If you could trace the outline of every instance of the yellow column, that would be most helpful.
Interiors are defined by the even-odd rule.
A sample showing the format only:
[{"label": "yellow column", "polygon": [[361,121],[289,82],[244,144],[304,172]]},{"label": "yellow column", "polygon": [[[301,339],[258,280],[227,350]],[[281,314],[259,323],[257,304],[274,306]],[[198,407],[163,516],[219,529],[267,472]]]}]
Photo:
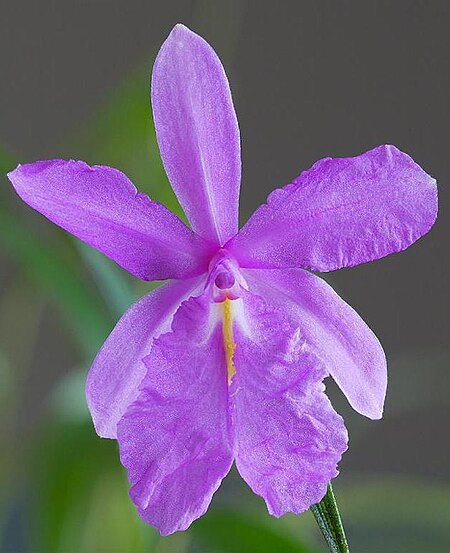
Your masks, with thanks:
[{"label": "yellow column", "polygon": [[234,341],[232,323],[232,301],[227,298],[222,304],[223,312],[223,331],[224,345],[228,377],[228,383],[230,383],[236,371],[233,359],[236,347],[236,345]]}]

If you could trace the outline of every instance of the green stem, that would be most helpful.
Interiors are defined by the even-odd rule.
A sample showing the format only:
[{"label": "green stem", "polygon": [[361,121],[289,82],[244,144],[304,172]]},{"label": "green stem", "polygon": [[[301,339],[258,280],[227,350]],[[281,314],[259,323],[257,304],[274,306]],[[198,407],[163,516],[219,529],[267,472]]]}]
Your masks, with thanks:
[{"label": "green stem", "polygon": [[331,553],[350,553],[339,511],[331,484],[329,482],[326,496],[317,504],[311,506],[311,510],[327,543]]}]

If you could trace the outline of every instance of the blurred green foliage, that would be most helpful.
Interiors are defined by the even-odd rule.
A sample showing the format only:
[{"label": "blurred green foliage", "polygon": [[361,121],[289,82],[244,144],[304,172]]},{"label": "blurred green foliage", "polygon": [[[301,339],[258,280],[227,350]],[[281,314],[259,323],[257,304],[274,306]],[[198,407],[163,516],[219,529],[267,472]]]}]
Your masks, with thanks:
[{"label": "blurred green foliage", "polygon": [[[91,360],[114,323],[129,305],[151,286],[137,282],[101,254],[73,239],[20,204],[4,179],[0,191],[0,251],[10,262],[0,300],[0,324],[8,324],[14,315],[20,320],[20,349],[2,341],[0,345],[0,414],[3,420],[0,470],[2,475],[0,541],[4,553],[197,553],[316,553],[326,550],[310,513],[301,517],[287,516],[277,520],[268,516],[261,500],[253,496],[233,471],[217,495],[210,511],[187,532],[163,539],[139,519],[127,494],[126,475],[119,462],[116,442],[96,437],[84,401],[84,379]],[[450,541],[450,492],[436,485],[378,478],[372,482],[352,482],[342,476],[336,487],[353,551],[360,553],[391,553],[408,552],[447,553]],[[56,155],[83,158],[88,162],[115,166],[128,174],[138,187],[182,216],[182,212],[168,183],[159,156],[150,115],[148,69],[135,74],[85,126],[78,129]],[[74,346],[78,365],[54,384],[48,413],[36,431],[25,436],[19,435],[19,414],[26,409],[20,391],[25,370],[33,369],[33,350],[42,309],[47,303],[52,305]],[[0,152],[0,170],[3,175],[17,164],[12,157]]]},{"label": "blurred green foliage", "polygon": [[[11,257],[28,277],[33,286],[39,287],[43,294],[52,298],[59,307],[61,313],[84,353],[89,356],[95,351],[99,343],[107,335],[109,324],[105,308],[99,300],[97,293],[80,277],[79,260],[73,247],[68,247],[68,238],[60,231],[53,229],[52,236],[47,238],[38,234],[27,219],[29,210],[24,208],[19,211],[12,206],[11,195],[7,198],[4,180],[0,195],[0,246],[4,252]],[[0,168],[2,175],[17,165],[4,155],[0,159]]]}]

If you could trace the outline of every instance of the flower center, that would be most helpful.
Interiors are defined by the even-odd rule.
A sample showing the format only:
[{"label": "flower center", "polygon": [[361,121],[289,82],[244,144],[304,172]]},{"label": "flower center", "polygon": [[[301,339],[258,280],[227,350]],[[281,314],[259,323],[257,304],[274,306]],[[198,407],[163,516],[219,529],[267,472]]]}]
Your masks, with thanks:
[{"label": "flower center", "polygon": [[247,288],[247,283],[241,274],[236,260],[225,250],[220,250],[211,261],[209,275],[206,286],[210,290],[213,302],[218,304],[223,331],[223,341],[226,360],[228,379],[229,385],[236,371],[234,363],[234,355],[236,348],[233,332],[234,313],[233,304],[242,296],[242,290]]},{"label": "flower center", "polygon": [[213,258],[210,263],[209,270],[209,275],[206,286],[211,290],[213,301],[217,303],[222,303],[227,299],[234,300],[240,297],[242,288],[247,288],[245,280],[240,273],[237,261],[225,250],[221,249]]},{"label": "flower center", "polygon": [[229,289],[233,287],[235,283],[235,279],[232,273],[226,270],[221,269],[217,275],[214,282],[216,287],[222,290]]}]

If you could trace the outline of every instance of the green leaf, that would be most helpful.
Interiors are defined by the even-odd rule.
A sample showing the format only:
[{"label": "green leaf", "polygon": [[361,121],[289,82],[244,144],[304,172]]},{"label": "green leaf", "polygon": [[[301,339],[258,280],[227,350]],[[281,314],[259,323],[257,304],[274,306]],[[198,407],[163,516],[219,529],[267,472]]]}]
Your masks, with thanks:
[{"label": "green leaf", "polygon": [[[92,356],[109,332],[112,322],[94,289],[86,283],[79,260],[68,240],[58,229],[52,228],[48,237],[43,238],[30,227],[29,220],[25,221],[2,193],[0,199],[0,248],[15,261],[33,283],[41,288],[45,294],[52,298],[60,309],[74,336],[86,356]],[[3,152],[0,156],[0,172],[5,173],[17,165]]]},{"label": "green leaf", "polygon": [[155,531],[140,520],[127,493],[128,486],[124,472],[119,463],[116,441],[110,440],[101,440],[95,435],[91,423],[83,424],[58,421],[45,429],[37,441],[29,473],[32,477],[32,489],[29,506],[33,515],[30,537],[30,551],[44,551],[48,553],[77,553],[81,551],[99,551],[135,553],[150,552],[157,537]]},{"label": "green leaf", "polygon": [[110,165],[117,168],[126,174],[142,192],[146,193],[154,200],[163,203],[183,219],[184,214],[168,181],[161,161],[152,119],[149,89],[151,63],[131,76],[115,91],[100,112],[93,117],[85,127],[80,129],[69,143],[67,151],[71,157],[76,156],[92,164]]},{"label": "green leaf", "polygon": [[17,164],[13,158],[13,157],[8,154],[4,149],[0,148],[0,173],[2,174],[6,173],[15,168]]},{"label": "green leaf", "polygon": [[203,543],[207,552],[228,553],[244,552],[271,553],[313,553],[312,549],[285,535],[277,532],[260,522],[249,517],[248,513],[241,514],[224,510],[215,510],[193,524],[191,532],[198,540]]},{"label": "green leaf", "polygon": [[130,282],[129,275],[120,267],[107,257],[97,250],[86,244],[78,240],[74,240],[75,246],[78,250],[84,262],[91,271],[98,286],[99,291],[103,297],[114,319],[119,319],[132,303],[137,299]]}]

